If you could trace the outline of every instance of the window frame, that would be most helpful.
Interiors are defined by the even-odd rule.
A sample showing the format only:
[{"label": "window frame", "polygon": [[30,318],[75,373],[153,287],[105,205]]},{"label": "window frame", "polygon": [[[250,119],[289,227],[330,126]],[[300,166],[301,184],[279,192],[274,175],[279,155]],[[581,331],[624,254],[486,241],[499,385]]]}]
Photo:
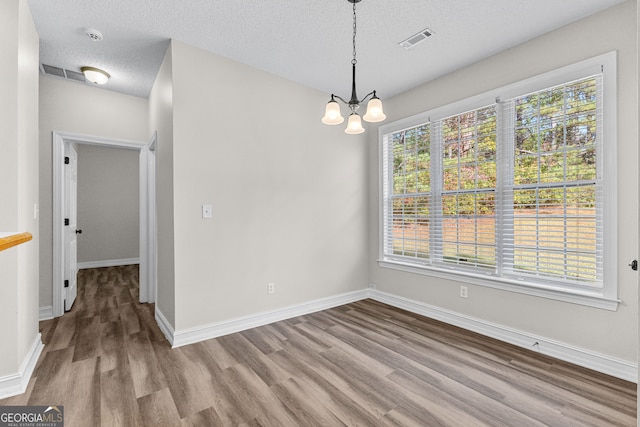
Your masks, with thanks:
[{"label": "window frame", "polygon": [[[381,267],[525,294],[615,311],[619,305],[617,279],[617,175],[616,171],[617,153],[617,52],[613,51],[486,92],[383,125],[378,128],[379,182],[379,246],[378,263]],[[598,173],[602,173],[603,185],[603,284],[601,288],[583,288],[570,284],[563,286],[556,281],[540,279],[532,281],[523,278],[499,277],[492,272],[486,274],[459,268],[419,262],[411,263],[396,259],[386,258],[384,253],[386,208],[385,204],[387,183],[393,183],[393,168],[388,168],[388,175],[384,176],[384,151],[385,135],[429,123],[431,132],[437,120],[496,104],[499,123],[504,123],[504,112],[500,100],[510,100],[527,94],[589,77],[597,74],[602,74],[602,101],[603,107],[602,130],[602,143],[597,144]],[[503,196],[504,169],[498,167],[497,174],[496,198]],[[498,151],[496,155],[500,156],[504,128],[498,126]],[[502,242],[498,233],[497,250],[501,250]],[[436,143],[431,137],[431,147]],[[606,143],[607,150],[602,149]]]}]

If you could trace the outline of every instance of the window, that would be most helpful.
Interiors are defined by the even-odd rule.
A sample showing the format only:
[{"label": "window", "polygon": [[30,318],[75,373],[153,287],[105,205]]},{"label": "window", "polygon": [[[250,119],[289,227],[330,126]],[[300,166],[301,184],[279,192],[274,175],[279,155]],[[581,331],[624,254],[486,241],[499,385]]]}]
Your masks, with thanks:
[{"label": "window", "polygon": [[445,118],[435,123],[434,130],[439,142],[437,149],[441,167],[440,181],[436,198],[436,217],[439,228],[435,241],[437,260],[446,263],[487,270],[496,268],[496,138],[496,105]]},{"label": "window", "polygon": [[509,182],[508,228],[514,233],[507,246],[511,254],[508,265],[515,274],[540,276],[590,286],[602,284],[602,247],[603,241],[601,217],[596,210],[602,202],[602,180],[597,177],[596,149],[599,131],[602,125],[599,115],[601,76],[594,76],[575,82],[519,97],[508,103],[509,113],[514,115],[514,147],[511,151],[513,166],[513,182]]},{"label": "window", "polygon": [[431,185],[430,148],[429,125],[424,125],[396,133],[390,136],[390,147],[392,155],[393,173],[389,201],[392,212],[388,237],[385,241],[385,252],[395,257],[412,259],[417,262],[430,259],[430,247],[429,243],[430,229],[430,209]]},{"label": "window", "polygon": [[[481,284],[614,309],[617,301],[615,274],[615,169],[603,167],[615,158],[615,106],[615,54],[609,54],[538,77],[407,119],[381,127],[381,265],[451,278],[463,275]],[[605,110],[605,93],[613,99]]]}]

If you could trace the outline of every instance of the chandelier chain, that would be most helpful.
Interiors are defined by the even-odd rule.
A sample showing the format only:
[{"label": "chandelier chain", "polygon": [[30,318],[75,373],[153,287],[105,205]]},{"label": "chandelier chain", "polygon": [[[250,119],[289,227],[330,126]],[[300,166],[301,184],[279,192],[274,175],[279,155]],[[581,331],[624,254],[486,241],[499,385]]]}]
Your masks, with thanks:
[{"label": "chandelier chain", "polygon": [[356,32],[357,28],[356,19],[356,2],[354,2],[353,5],[353,58],[351,62],[354,66],[357,62],[356,57]]}]

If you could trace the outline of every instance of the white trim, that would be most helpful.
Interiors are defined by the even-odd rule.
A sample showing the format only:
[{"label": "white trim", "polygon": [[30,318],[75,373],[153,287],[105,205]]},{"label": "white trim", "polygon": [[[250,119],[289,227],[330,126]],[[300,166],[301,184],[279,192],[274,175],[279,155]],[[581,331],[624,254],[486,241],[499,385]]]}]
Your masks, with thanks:
[{"label": "white trim", "polygon": [[41,340],[41,334],[38,333],[27,355],[23,361],[17,373],[5,376],[0,378],[0,399],[2,399],[21,394],[25,392],[34,370],[39,357],[44,347]]},{"label": "white trim", "polygon": [[253,314],[198,327],[176,331],[156,307],[155,318],[161,330],[174,349],[179,347],[307,314],[362,300],[369,298],[395,307],[433,319],[533,351],[537,351],[543,354],[631,382],[638,383],[638,365],[634,363],[536,335],[483,320],[407,298],[376,290],[376,284],[370,284],[368,288],[270,311]]},{"label": "white trim", "polygon": [[105,260],[101,261],[93,261],[78,263],[78,269],[102,268],[105,267],[122,266],[140,264],[140,258],[130,258],[128,259]]},{"label": "white trim", "polygon": [[539,352],[555,358],[635,383],[638,383],[638,367],[637,363],[630,362],[546,338],[493,323],[410,299],[375,290],[371,286],[368,290],[369,298],[401,309],[437,320],[505,342],[530,350]]},{"label": "white trim", "polygon": [[155,303],[156,299],[157,270],[156,239],[156,158],[157,132],[154,132],[148,144],[141,149],[139,162],[140,172],[139,190],[140,194],[139,206],[140,218],[140,264],[148,267],[140,269],[140,277],[139,302]]},{"label": "white trim", "polygon": [[48,320],[53,318],[53,308],[50,304],[49,306],[39,307],[39,321]]},{"label": "white trim", "polygon": [[[618,144],[617,125],[617,50],[602,56],[604,111],[608,111],[603,118],[604,136],[604,143],[597,146],[601,150],[596,156],[601,160],[602,170],[604,174],[604,210],[603,214],[604,228],[604,244],[603,251],[605,253],[603,266],[605,289],[604,297],[618,298],[618,262],[620,262],[618,251],[618,189],[616,172],[618,167],[617,152]],[[607,283],[613,283],[613,286],[606,286]]]},{"label": "white trim", "polygon": [[64,312],[64,228],[63,224],[64,212],[64,140],[63,134],[54,131],[52,137],[53,141],[52,148],[53,198],[52,218],[53,246],[52,253],[53,259],[52,288],[53,302],[52,300],[53,317],[61,316]]},{"label": "white trim", "polygon": [[155,318],[158,325],[160,329],[163,333],[165,337],[173,347],[174,341],[174,336],[175,334],[174,329],[163,314],[156,306],[155,314]]},{"label": "white trim", "polygon": [[78,134],[74,133],[53,131],[54,135],[58,135],[67,142],[86,145],[103,146],[107,146],[136,151],[140,151],[145,145],[145,143],[134,141],[111,138],[97,136]]},{"label": "white trim", "polygon": [[330,297],[314,300],[309,302],[245,316],[193,328],[183,330],[175,331],[173,335],[173,342],[170,338],[169,340],[174,348],[241,331],[261,326],[275,322],[335,307],[368,298],[368,290],[355,291]]},{"label": "white trim", "polygon": [[556,286],[545,287],[541,284],[532,285],[526,282],[520,283],[516,280],[474,273],[460,270],[450,271],[429,266],[419,266],[403,263],[398,261],[378,260],[379,267],[411,273],[471,284],[528,295],[550,299],[602,309],[616,311],[621,300],[604,297],[599,293],[582,292],[572,289],[560,289]]}]

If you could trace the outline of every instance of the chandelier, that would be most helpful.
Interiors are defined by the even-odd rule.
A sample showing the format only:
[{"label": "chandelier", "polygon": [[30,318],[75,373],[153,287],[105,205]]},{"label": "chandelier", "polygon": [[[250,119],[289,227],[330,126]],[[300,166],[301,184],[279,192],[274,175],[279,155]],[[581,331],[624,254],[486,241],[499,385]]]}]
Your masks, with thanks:
[{"label": "chandelier", "polygon": [[337,95],[331,93],[331,100],[327,103],[322,123],[329,125],[335,125],[343,123],[344,119],[341,114],[340,107],[336,98],[348,106],[351,111],[345,133],[350,134],[359,134],[365,131],[362,126],[361,119],[357,111],[361,104],[370,98],[367,107],[367,111],[363,117],[366,122],[378,122],[383,121],[386,117],[383,111],[381,100],[376,95],[375,90],[366,95],[362,100],[358,100],[356,92],[356,66],[357,62],[356,55],[356,32],[357,28],[356,21],[356,4],[362,0],[346,0],[353,5],[353,57],[351,61],[352,67],[352,91],[350,100],[348,101]]}]

